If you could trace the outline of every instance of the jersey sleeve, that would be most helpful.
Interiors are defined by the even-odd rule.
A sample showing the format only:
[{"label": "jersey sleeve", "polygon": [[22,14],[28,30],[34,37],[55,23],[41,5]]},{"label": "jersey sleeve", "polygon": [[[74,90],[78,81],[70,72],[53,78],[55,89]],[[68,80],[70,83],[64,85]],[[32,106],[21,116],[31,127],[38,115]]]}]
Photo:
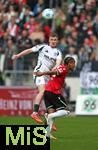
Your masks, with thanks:
[{"label": "jersey sleeve", "polygon": [[64,67],[61,65],[56,68],[56,69],[59,75],[63,75],[66,71]]},{"label": "jersey sleeve", "polygon": [[37,45],[31,48],[32,50],[32,52],[38,52],[44,48],[46,46],[44,45]]}]

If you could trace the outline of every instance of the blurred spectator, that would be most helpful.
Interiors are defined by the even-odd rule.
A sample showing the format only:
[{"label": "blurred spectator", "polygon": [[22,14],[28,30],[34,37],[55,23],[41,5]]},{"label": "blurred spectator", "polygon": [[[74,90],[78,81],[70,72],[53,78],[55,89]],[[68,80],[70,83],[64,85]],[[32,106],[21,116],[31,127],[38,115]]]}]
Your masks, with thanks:
[{"label": "blurred spectator", "polygon": [[[26,4],[26,6],[22,7],[21,11],[19,15],[18,22],[18,24],[21,30],[23,30],[23,29],[25,26],[25,24],[28,23],[31,17],[32,15],[33,17],[33,13],[30,8],[30,6],[29,8]],[[29,25],[27,24],[26,27],[29,28]]]},{"label": "blurred spectator", "polygon": [[[18,48],[17,53],[18,53],[23,50],[26,49],[30,48],[30,46],[31,48],[33,44],[31,39],[27,36],[29,36],[29,30],[28,29],[24,29],[23,31],[22,29],[22,32],[20,36],[18,37],[17,42],[17,48],[18,46],[17,50]],[[29,56],[25,56],[25,58],[22,58],[18,60],[17,59],[16,68],[18,70],[30,69],[28,68],[31,67],[32,63],[32,55],[27,55]]]},{"label": "blurred spectator", "polygon": [[96,8],[97,4],[96,6],[96,0],[87,0],[85,4],[85,9],[88,15],[89,13],[93,19],[94,15],[95,17],[96,12]]},{"label": "blurred spectator", "polygon": [[65,27],[65,28],[64,32],[66,37],[70,37],[73,30],[73,27],[71,25],[67,24]]},{"label": "blurred spectator", "polygon": [[83,62],[84,60],[84,62],[88,60],[89,60],[89,54],[86,50],[85,47],[81,47],[78,53],[79,58],[80,59],[78,60]]},{"label": "blurred spectator", "polygon": [[57,9],[55,13],[56,14],[55,17],[55,23],[56,29],[55,30],[59,36],[60,40],[61,39],[63,35],[63,31],[65,27],[65,22],[66,18],[64,13],[61,9]]},{"label": "blurred spectator", "polygon": [[16,37],[18,33],[18,27],[16,23],[16,17],[14,13],[11,17],[11,19],[8,23],[6,31],[7,33],[8,34],[13,37],[16,38]]},{"label": "blurred spectator", "polygon": [[14,41],[12,37],[9,37],[7,41],[7,45],[5,49],[5,69],[9,70],[13,70],[14,68],[13,67],[13,63],[12,56],[16,51],[16,46],[14,45]]},{"label": "blurred spectator", "polygon": [[97,13],[94,19],[94,32],[97,38],[98,38],[98,10]]},{"label": "blurred spectator", "polygon": [[18,46],[19,51],[21,51],[28,48],[32,46],[32,40],[28,37],[29,35],[29,30],[28,29],[24,29],[24,31],[23,29],[20,35],[21,36],[18,36],[17,40],[18,44],[17,42]]},{"label": "blurred spectator", "polygon": [[90,54],[89,59],[91,61],[96,61],[96,52],[94,51]]},{"label": "blurred spectator", "polygon": [[42,42],[41,43],[45,41],[45,35],[42,29],[41,24],[37,23],[36,24],[34,31],[30,34],[30,40],[31,38],[33,42],[34,41],[38,39]]},{"label": "blurred spectator", "polygon": [[[31,12],[32,11],[34,16],[37,16],[44,8],[44,6],[45,4],[43,0],[28,0],[27,3],[27,5],[31,8]],[[46,3],[47,3],[47,2],[46,1]]]},{"label": "blurred spectator", "polygon": [[44,29],[43,29],[45,37],[45,42],[48,42],[50,33],[51,33],[51,29],[49,25],[44,25]]},{"label": "blurred spectator", "polygon": [[73,36],[67,38],[67,40],[68,48],[72,47],[76,47],[76,43],[73,39],[72,37]]},{"label": "blurred spectator", "polygon": [[84,44],[83,44],[87,52],[87,53],[91,53],[92,51],[92,47],[90,46],[91,42],[90,44],[90,39],[89,38],[85,38],[84,40]]},{"label": "blurred spectator", "polygon": [[63,59],[68,52],[68,49],[66,39],[66,37],[62,37],[59,41],[58,47],[61,51],[63,56]]},{"label": "blurred spectator", "polygon": [[74,58],[76,62],[76,66],[77,65],[78,59],[77,53],[75,47],[69,47],[69,49],[68,54],[64,57],[69,57],[70,56]]},{"label": "blurred spectator", "polygon": [[75,1],[71,1],[73,2],[69,4],[68,9],[68,17],[69,23],[72,23],[73,18],[76,14],[78,16],[84,8],[84,4],[83,4],[82,0],[73,0]]},{"label": "blurred spectator", "polygon": [[62,4],[62,0],[47,0],[49,1],[45,0],[44,0],[45,8],[59,8],[60,7],[61,9]]},{"label": "blurred spectator", "polygon": [[24,29],[28,29],[29,30],[29,34],[32,34],[32,31],[33,33],[37,24],[36,20],[35,20],[34,16],[30,15],[30,17],[28,21],[26,23],[25,21],[24,28]]},{"label": "blurred spectator", "polygon": [[79,50],[78,55],[78,69],[81,69],[81,67],[83,63],[84,62],[89,60],[89,55],[88,51],[86,51],[85,47],[81,47]]}]

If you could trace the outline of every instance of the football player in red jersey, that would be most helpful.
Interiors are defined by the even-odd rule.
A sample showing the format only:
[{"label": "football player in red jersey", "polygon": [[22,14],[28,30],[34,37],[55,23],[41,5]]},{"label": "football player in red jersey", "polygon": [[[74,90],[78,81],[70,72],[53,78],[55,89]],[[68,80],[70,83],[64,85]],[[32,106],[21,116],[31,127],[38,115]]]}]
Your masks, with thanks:
[{"label": "football player in red jersey", "polygon": [[44,99],[48,114],[47,117],[47,121],[48,125],[47,129],[48,133],[48,136],[52,135],[50,134],[53,123],[53,118],[59,117],[64,115],[68,115],[69,114],[69,110],[67,110],[67,105],[64,98],[61,93],[61,90],[63,86],[64,82],[64,81],[66,77],[69,72],[74,70],[75,66],[75,61],[73,57],[67,57],[64,59],[64,63],[55,68],[54,70],[46,72],[34,72],[34,74],[38,75],[36,76],[49,75],[54,75],[50,77],[52,78],[48,81],[48,82],[45,89],[44,95]]}]

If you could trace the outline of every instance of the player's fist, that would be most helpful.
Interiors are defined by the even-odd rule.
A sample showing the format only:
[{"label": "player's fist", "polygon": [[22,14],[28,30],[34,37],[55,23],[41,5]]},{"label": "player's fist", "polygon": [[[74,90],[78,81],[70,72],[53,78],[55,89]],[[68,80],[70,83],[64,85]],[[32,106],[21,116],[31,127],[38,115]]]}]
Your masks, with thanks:
[{"label": "player's fist", "polygon": [[16,60],[18,57],[18,55],[13,55],[12,58],[12,60]]}]

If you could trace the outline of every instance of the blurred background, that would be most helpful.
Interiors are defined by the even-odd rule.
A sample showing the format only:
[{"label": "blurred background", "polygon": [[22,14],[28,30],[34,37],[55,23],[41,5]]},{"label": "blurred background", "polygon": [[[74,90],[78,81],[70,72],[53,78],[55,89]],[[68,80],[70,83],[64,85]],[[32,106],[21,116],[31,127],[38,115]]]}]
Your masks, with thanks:
[{"label": "blurred background", "polygon": [[[57,33],[59,37],[58,47],[62,53],[64,58],[67,54],[73,56],[77,61],[77,65],[75,71],[68,76],[64,85],[63,89],[63,93],[65,98],[70,104],[71,109],[74,113],[76,104],[77,96],[81,94],[82,95],[91,95],[98,96],[98,0],[36,0],[0,0],[0,113],[3,115],[29,115],[32,111],[33,101],[37,92],[37,90],[33,82],[32,78],[32,74],[33,70],[36,65],[38,53],[33,53],[15,61],[11,59],[12,55],[20,52],[37,44],[46,43],[48,42],[49,34],[52,31]],[[84,111],[88,112],[89,106],[96,112],[97,102],[96,97],[90,97],[90,101],[87,96],[83,103],[83,107]],[[46,8],[52,8],[55,10],[55,14],[54,18],[49,20],[42,18],[42,11]],[[80,96],[79,100],[82,98]],[[43,104],[41,107],[43,108]],[[95,101],[91,100],[94,99]]]}]

